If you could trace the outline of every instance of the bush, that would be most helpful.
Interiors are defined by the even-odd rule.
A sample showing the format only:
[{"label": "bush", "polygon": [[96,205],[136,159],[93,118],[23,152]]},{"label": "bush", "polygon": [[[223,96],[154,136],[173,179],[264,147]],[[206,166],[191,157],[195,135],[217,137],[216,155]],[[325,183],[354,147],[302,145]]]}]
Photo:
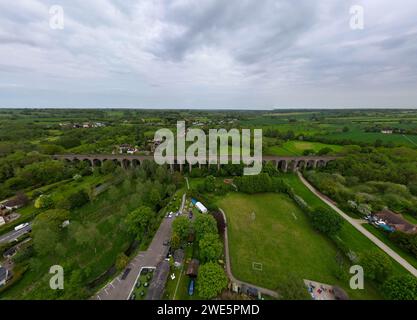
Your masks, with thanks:
[{"label": "bush", "polygon": [[80,191],[73,193],[68,196],[68,201],[71,209],[77,208],[82,206],[89,202],[89,197],[87,192],[83,190],[80,190]]},{"label": "bush", "polygon": [[34,204],[35,208],[40,209],[51,208],[54,204],[53,200],[52,199],[49,195],[40,195],[36,200]]},{"label": "bush", "polygon": [[327,235],[332,236],[336,235],[341,229],[343,225],[343,219],[335,212],[329,208],[321,207],[314,210],[310,215],[312,224],[315,229]]},{"label": "bush", "polygon": [[417,300],[417,279],[410,275],[405,275],[403,276],[398,276],[392,277],[385,282],[382,287],[382,291],[387,298],[393,300]]},{"label": "bush", "polygon": [[368,252],[363,255],[360,260],[360,263],[364,269],[365,277],[380,283],[384,282],[392,273],[392,264],[389,258],[384,254],[380,252],[376,251],[371,251],[373,252]]},{"label": "bush", "polygon": [[200,258],[203,262],[216,261],[221,255],[223,250],[223,246],[222,243],[219,238],[218,234],[217,234],[207,233],[209,234],[205,234],[199,242],[199,250]]},{"label": "bush", "polygon": [[197,281],[196,287],[199,297],[206,299],[211,299],[215,297],[221,293],[227,286],[228,281],[225,273],[222,267],[216,263],[210,262],[200,266]]}]

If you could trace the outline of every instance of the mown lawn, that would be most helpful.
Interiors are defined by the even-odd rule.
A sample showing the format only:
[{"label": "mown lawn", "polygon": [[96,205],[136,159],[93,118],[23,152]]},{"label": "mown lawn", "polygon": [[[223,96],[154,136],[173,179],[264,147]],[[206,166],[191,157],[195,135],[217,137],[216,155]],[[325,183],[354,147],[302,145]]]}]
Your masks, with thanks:
[{"label": "mown lawn", "polygon": [[[376,299],[381,298],[371,285],[362,291],[349,290],[348,283],[342,282],[336,278],[339,268],[336,259],[337,250],[330,240],[314,230],[305,216],[290,198],[282,194],[268,194],[248,195],[237,193],[230,193],[217,203],[226,213],[228,221],[229,244],[233,274],[238,279],[272,289],[276,289],[280,281],[285,281],[286,275],[292,273],[298,277],[341,286],[348,292],[351,298],[362,299]],[[262,271],[254,269],[254,263],[262,264]]]}]

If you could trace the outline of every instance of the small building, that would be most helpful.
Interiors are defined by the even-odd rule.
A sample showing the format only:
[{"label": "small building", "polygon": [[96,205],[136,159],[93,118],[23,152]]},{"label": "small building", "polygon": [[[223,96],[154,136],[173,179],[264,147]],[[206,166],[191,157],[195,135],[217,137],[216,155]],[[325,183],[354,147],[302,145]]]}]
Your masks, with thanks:
[{"label": "small building", "polygon": [[14,197],[2,203],[2,206],[7,210],[13,210],[18,209],[26,205],[28,201],[28,199],[26,195],[22,193],[21,193],[19,194],[18,194]]},{"label": "small building", "polygon": [[180,249],[178,249],[174,252],[173,256],[174,262],[175,267],[179,267],[182,266],[184,259],[185,253],[184,255],[184,250]]},{"label": "small building", "polygon": [[207,213],[208,211],[208,210],[201,202],[197,202],[195,205],[200,212],[203,213]]},{"label": "small building", "polygon": [[129,144],[121,144],[119,147],[119,153],[122,154],[126,153],[127,154],[133,154],[138,151],[138,149],[134,147]]},{"label": "small building", "polygon": [[198,273],[199,265],[199,261],[196,259],[192,259],[189,264],[186,272],[187,276],[194,278],[197,277]]},{"label": "small building", "polygon": [[3,216],[0,216],[0,226],[4,225],[5,223],[6,225],[6,222]]},{"label": "small building", "polygon": [[5,268],[1,266],[0,267],[0,287],[4,286],[9,278],[9,271]]},{"label": "small building", "polygon": [[388,209],[385,209],[381,211],[374,214],[377,218],[385,222],[396,230],[399,231],[406,233],[412,234],[417,233],[417,226],[410,223],[403,218],[401,214],[398,214]]},{"label": "small building", "polygon": [[198,210],[203,213],[207,213],[208,210],[207,209],[202,203],[197,200],[193,198],[192,197],[191,201],[193,205],[195,205]]},{"label": "small building", "polygon": [[381,133],[386,134],[393,134],[393,130],[389,129],[383,129],[382,131],[381,129]]},{"label": "small building", "polygon": [[154,274],[152,279],[146,296],[146,300],[160,300],[162,299],[166,284],[170,271],[170,266],[168,261],[163,260],[163,261],[159,263]]}]

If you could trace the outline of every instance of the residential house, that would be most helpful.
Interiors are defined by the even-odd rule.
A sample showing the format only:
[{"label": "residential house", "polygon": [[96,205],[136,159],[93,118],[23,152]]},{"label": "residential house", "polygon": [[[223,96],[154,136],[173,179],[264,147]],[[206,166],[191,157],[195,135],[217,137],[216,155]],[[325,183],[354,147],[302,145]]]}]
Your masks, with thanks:
[{"label": "residential house", "polygon": [[403,218],[401,214],[398,214],[388,209],[385,209],[381,211],[374,214],[374,216],[375,216],[381,220],[386,222],[391,227],[395,228],[395,230],[400,231],[406,233],[417,233],[417,226],[410,223]]},{"label": "residential house", "polygon": [[380,133],[387,134],[393,134],[393,130],[391,129],[384,129],[380,131],[382,132]]}]

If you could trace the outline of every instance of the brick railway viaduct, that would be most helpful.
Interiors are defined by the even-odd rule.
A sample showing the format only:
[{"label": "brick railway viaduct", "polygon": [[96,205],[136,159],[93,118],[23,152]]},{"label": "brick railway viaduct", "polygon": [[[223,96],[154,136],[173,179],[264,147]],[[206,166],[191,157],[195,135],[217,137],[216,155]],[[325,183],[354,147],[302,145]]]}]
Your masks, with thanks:
[{"label": "brick railway viaduct", "polygon": [[[73,162],[84,161],[93,167],[99,167],[106,161],[112,161],[123,168],[125,168],[141,166],[144,161],[154,161],[154,156],[130,155],[119,154],[115,155],[95,154],[67,154],[65,155],[54,155],[53,158],[57,160],[63,160]],[[339,158],[335,156],[296,156],[292,157],[284,156],[263,156],[262,164],[270,163],[274,164],[276,168],[286,172],[289,170],[293,171],[304,168],[311,169],[318,167],[325,167],[329,162]],[[185,165],[190,172],[195,167],[203,168],[201,166],[207,166],[207,162],[203,163],[199,163],[193,166],[189,163],[178,163],[175,158],[174,164],[169,165],[171,170],[178,170],[183,173]],[[209,164],[212,165],[216,165],[220,170],[220,160],[215,164]]]}]

